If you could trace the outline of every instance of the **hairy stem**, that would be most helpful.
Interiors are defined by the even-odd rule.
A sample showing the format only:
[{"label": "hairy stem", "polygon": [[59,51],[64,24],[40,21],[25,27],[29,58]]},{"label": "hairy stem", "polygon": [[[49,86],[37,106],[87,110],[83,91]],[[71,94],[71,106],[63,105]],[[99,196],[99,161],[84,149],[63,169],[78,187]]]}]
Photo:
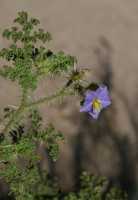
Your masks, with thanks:
[{"label": "hairy stem", "polygon": [[44,97],[43,97],[39,99],[36,101],[30,103],[26,105],[26,108],[31,108],[41,104],[44,103],[48,102],[57,98],[61,96],[63,97],[63,96],[75,94],[72,92],[67,91],[67,89],[65,88],[63,88],[54,94],[47,97],[48,96]]},{"label": "hairy stem", "polygon": [[[23,113],[29,109],[41,104],[44,103],[48,102],[57,98],[61,96],[63,97],[63,96],[75,94],[71,91],[70,93],[65,86],[64,88],[63,86],[63,88],[59,90],[59,91],[54,94],[47,97],[40,98],[39,100],[29,103],[27,103],[27,91],[23,91],[22,97],[21,104],[17,110],[12,114],[11,118],[5,127],[3,131],[4,134],[9,132],[9,131],[12,127],[13,126],[18,122],[20,121],[20,117],[24,114]],[[7,134],[6,138],[9,140],[10,136]]]},{"label": "hairy stem", "polygon": [[[11,117],[9,121],[3,130],[3,132],[4,134],[9,132],[12,126],[14,126],[19,120],[20,115],[24,112],[25,106],[26,103],[28,98],[27,97],[27,90],[23,89],[22,92],[22,96],[21,103],[18,109],[12,113]],[[9,134],[7,134],[6,137],[7,141],[11,141],[11,138]]]}]

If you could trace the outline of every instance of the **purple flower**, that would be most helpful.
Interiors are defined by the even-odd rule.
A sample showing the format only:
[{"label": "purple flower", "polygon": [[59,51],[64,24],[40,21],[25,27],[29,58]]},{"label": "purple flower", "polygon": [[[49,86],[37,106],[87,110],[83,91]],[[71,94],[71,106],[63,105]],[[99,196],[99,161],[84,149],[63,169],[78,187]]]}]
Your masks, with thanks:
[{"label": "purple flower", "polygon": [[87,112],[95,119],[97,119],[102,109],[105,108],[111,104],[111,100],[109,96],[109,93],[107,87],[103,85],[104,86],[100,86],[96,91],[88,91],[86,94],[84,103],[80,110],[80,112]]}]

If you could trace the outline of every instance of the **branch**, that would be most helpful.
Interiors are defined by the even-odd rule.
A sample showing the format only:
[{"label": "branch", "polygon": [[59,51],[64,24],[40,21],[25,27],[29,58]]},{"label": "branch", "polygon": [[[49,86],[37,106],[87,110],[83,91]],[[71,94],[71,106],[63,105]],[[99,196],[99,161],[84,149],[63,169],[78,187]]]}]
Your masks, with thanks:
[{"label": "branch", "polygon": [[73,91],[69,92],[65,87],[63,88],[54,94],[50,96],[41,98],[38,100],[28,104],[28,105],[25,106],[25,108],[31,108],[41,104],[44,103],[48,102],[61,96],[72,95],[75,93]]},{"label": "branch", "polygon": [[[11,118],[5,127],[2,132],[5,134],[6,133],[8,133],[12,126],[16,123],[20,121],[19,117],[26,111],[24,110],[27,110],[31,108],[41,104],[44,103],[48,102],[61,96],[65,96],[69,94],[69,95],[73,95],[75,93],[72,91],[69,92],[67,88],[65,87],[63,87],[63,88],[54,94],[50,96],[41,98],[38,100],[27,104],[27,93],[25,90],[22,94],[22,97],[21,104],[17,110],[12,114]],[[11,140],[9,135],[7,135],[7,140]]]},{"label": "branch", "polygon": [[[16,123],[17,123],[17,119],[19,122],[19,119],[20,115],[24,112],[25,106],[27,99],[27,90],[23,89],[22,91],[22,95],[21,104],[18,109],[14,112],[12,113],[11,118],[5,127],[2,132],[4,133],[4,134],[9,132],[12,126]],[[6,139],[9,141],[11,141],[11,137],[8,135],[7,134]]]}]

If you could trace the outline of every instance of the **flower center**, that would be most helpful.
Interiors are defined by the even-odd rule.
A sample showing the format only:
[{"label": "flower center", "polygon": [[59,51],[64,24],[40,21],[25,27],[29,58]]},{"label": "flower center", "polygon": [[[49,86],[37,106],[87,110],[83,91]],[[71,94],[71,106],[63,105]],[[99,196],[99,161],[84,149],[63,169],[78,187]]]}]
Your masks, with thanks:
[{"label": "flower center", "polygon": [[94,110],[99,111],[101,109],[102,105],[100,100],[98,99],[94,99],[92,102],[92,107]]}]

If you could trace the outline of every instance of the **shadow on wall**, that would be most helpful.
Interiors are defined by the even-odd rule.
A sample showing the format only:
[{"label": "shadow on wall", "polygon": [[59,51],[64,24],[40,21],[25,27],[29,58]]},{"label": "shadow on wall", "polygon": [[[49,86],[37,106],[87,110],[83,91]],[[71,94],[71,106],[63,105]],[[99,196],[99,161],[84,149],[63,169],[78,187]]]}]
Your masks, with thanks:
[{"label": "shadow on wall", "polygon": [[[99,46],[95,49],[95,53],[97,57],[98,63],[102,73],[101,76],[101,82],[108,86],[110,92],[115,91],[125,106],[129,115],[130,121],[133,127],[135,134],[136,141],[134,147],[127,136],[122,136],[130,134],[123,134],[115,130],[115,115],[116,111],[113,102],[111,107],[101,113],[100,118],[96,121],[89,118],[88,114],[82,114],[80,118],[80,124],[78,132],[76,135],[70,148],[73,146],[73,153],[74,159],[73,165],[74,169],[74,173],[73,175],[76,188],[80,186],[79,178],[82,171],[87,170],[94,174],[107,176],[109,179],[107,186],[103,192],[103,200],[106,199],[106,195],[110,189],[114,185],[118,185],[122,187],[122,189],[126,190],[128,194],[130,200],[138,200],[137,187],[136,171],[137,159],[137,153],[138,137],[137,133],[138,129],[138,119],[136,116],[136,110],[132,110],[128,101],[123,94],[119,94],[115,89],[113,85],[112,59],[113,51],[109,41],[102,36],[99,41]],[[56,174],[56,165],[50,162],[49,166],[51,174]],[[76,115],[72,115],[70,120],[75,121]],[[4,200],[4,197],[0,198],[0,199]]]},{"label": "shadow on wall", "polygon": [[[103,112],[98,120],[99,121],[94,121],[84,114],[80,120],[80,125],[79,130],[74,142],[74,162],[75,176],[76,186],[79,187],[79,178],[78,178],[83,170],[88,170],[95,174],[108,176],[109,182],[103,193],[103,199],[106,199],[106,194],[110,189],[112,185],[120,185],[123,190],[127,191],[129,199],[134,200],[138,199],[136,192],[137,183],[136,178],[136,171],[137,157],[136,148],[138,144],[137,140],[135,144],[135,148],[130,142],[129,137],[121,135],[126,135],[115,131],[115,113],[114,102],[112,106]],[[107,85],[111,92],[115,90],[113,84],[112,61],[112,48],[109,42],[102,36],[99,41],[99,47],[95,48],[95,53],[97,57],[98,63],[101,70],[103,72],[101,76],[101,82]],[[134,129],[136,138],[137,138],[138,125],[138,121],[136,117],[136,113],[130,107],[126,97],[119,95],[125,106],[128,112],[130,119],[130,121]]]}]

